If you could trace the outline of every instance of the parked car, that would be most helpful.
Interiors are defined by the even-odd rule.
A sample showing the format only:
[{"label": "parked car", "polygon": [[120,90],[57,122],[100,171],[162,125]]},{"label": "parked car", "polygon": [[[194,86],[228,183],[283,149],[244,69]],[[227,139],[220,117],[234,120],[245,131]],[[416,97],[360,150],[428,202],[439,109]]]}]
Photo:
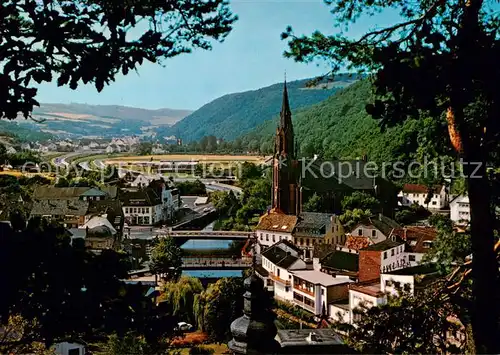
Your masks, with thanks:
[{"label": "parked car", "polygon": [[177,326],[177,329],[181,331],[189,331],[193,330],[193,326],[191,324],[184,322],[179,322]]}]

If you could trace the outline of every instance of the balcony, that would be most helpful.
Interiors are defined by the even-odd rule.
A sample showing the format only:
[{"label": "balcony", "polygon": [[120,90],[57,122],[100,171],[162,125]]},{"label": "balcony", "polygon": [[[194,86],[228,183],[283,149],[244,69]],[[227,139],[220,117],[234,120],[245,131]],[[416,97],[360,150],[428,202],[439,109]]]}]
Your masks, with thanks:
[{"label": "balcony", "polygon": [[315,295],[315,293],[310,291],[307,289],[300,286],[301,285],[294,284],[293,287],[295,289],[309,295],[314,297]]},{"label": "balcony", "polygon": [[314,307],[308,305],[304,303],[302,303],[296,300],[294,300],[295,304],[300,307],[301,307],[306,310],[314,314],[316,314]]},{"label": "balcony", "polygon": [[291,285],[290,281],[284,280],[277,276],[272,273],[269,273],[269,277],[276,282],[278,282],[286,286],[290,286]]}]

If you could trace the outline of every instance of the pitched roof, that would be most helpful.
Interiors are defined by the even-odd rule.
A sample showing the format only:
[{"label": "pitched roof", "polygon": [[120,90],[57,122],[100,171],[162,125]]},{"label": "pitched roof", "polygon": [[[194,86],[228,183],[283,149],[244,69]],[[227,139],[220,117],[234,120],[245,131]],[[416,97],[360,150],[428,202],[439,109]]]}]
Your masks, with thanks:
[{"label": "pitched roof", "polygon": [[376,183],[376,179],[373,178],[373,169],[365,169],[366,161],[358,160],[343,160],[323,161],[318,159],[318,160],[311,164],[310,169],[317,177],[331,181],[335,179],[338,183],[343,184],[354,190],[371,190],[375,189]]},{"label": "pitched roof", "polygon": [[325,234],[331,222],[332,214],[325,213],[307,212],[303,212],[299,214],[296,225],[294,230],[294,234],[307,236],[312,235],[316,236]]},{"label": "pitched roof", "polygon": [[450,202],[450,206],[451,204],[460,203],[469,203],[469,199],[468,195],[464,194],[463,194],[455,196]]},{"label": "pitched roof", "polygon": [[367,237],[363,236],[347,236],[346,242],[345,243],[345,247],[349,249],[358,250],[362,249],[370,245],[371,241],[371,239]]},{"label": "pitched roof", "polygon": [[258,230],[274,231],[275,232],[291,233],[294,229],[296,225],[297,221],[297,217],[293,215],[288,215],[281,213],[270,213],[264,215],[260,218],[258,226],[255,228]]},{"label": "pitched roof", "polygon": [[369,246],[362,249],[362,250],[373,251],[382,251],[386,250],[391,249],[400,245],[402,245],[405,243],[390,240],[390,238],[379,243],[373,244]]},{"label": "pitched roof", "polygon": [[58,199],[77,199],[81,196],[108,196],[111,198],[116,198],[118,189],[115,187],[104,187],[100,188],[90,187],[66,187],[44,186],[37,186],[33,194],[33,199],[49,199],[53,200]]},{"label": "pitched roof", "polygon": [[314,247],[313,254],[313,258],[317,258],[321,260],[322,259],[332,252],[336,250],[337,248],[335,244],[322,243],[320,244],[316,244]]},{"label": "pitched roof", "polygon": [[300,259],[300,258],[293,255],[288,251],[287,252],[287,247],[293,247],[292,249],[296,251],[300,252],[300,250],[292,244],[283,240],[273,245],[263,252],[262,251],[262,256],[266,257],[269,261],[277,266],[287,269]]},{"label": "pitched roof", "polygon": [[438,272],[438,270],[436,264],[423,264],[415,266],[406,268],[398,269],[390,272],[386,272],[383,274],[398,275],[420,275],[433,274]]},{"label": "pitched roof", "polygon": [[35,216],[52,215],[56,215],[60,216],[63,215],[84,216],[87,214],[89,203],[88,201],[76,200],[57,200],[45,200],[35,201],[31,211],[31,215]]},{"label": "pitched roof", "polygon": [[439,192],[441,191],[443,186],[441,185],[436,185],[432,187],[420,184],[404,184],[402,191],[406,193],[428,193],[431,188],[433,192]]},{"label": "pitched roof", "polygon": [[359,225],[372,226],[376,228],[380,231],[387,237],[391,234],[392,230],[396,228],[401,228],[401,226],[395,221],[381,214],[379,214],[367,218],[362,221],[355,226],[352,230],[356,230]]},{"label": "pitched roof", "polygon": [[99,189],[97,188],[91,188],[89,189],[80,195],[80,196],[91,197],[97,197],[106,196],[107,194]]},{"label": "pitched roof", "polygon": [[122,193],[120,198],[122,201],[123,206],[153,206],[161,204],[161,199],[155,191],[151,188],[147,187],[147,188],[128,189],[124,189]]},{"label": "pitched roof", "polygon": [[39,186],[34,190],[33,197],[35,199],[49,199],[53,200],[60,199],[76,199],[88,190],[92,189],[88,187],[65,187],[43,186]]},{"label": "pitched roof", "polygon": [[109,198],[114,199],[118,196],[119,189],[115,186],[106,186],[104,187],[100,187],[100,190],[104,192],[108,195]]},{"label": "pitched roof", "polygon": [[108,219],[101,217],[97,216],[93,216],[84,226],[84,228],[89,228],[89,230],[94,230],[92,229],[100,227],[104,227],[108,228],[109,232],[113,235],[117,233],[116,229],[114,228]]},{"label": "pitched roof", "polygon": [[429,249],[424,242],[433,242],[437,235],[437,231],[434,227],[416,226],[408,226],[408,227],[396,229],[393,230],[392,235],[397,236],[406,242],[405,251],[413,253],[426,253]]},{"label": "pitched roof", "polygon": [[332,252],[325,257],[320,261],[322,267],[326,267],[339,270],[345,270],[355,272],[359,271],[359,254],[355,253],[351,253],[337,250]]}]

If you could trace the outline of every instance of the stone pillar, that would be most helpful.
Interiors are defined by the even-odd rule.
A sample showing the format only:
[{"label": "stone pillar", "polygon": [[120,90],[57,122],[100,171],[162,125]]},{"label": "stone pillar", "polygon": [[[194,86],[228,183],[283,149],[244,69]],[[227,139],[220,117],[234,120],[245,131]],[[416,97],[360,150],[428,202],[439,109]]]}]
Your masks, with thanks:
[{"label": "stone pillar", "polygon": [[272,310],[272,299],[265,293],[263,280],[253,274],[244,281],[245,292],[243,296],[244,298],[244,315],[232,322],[231,327],[233,338],[228,344],[230,351],[234,354],[242,354],[265,355],[278,354],[280,346],[275,339],[277,332],[274,322],[275,316]]}]

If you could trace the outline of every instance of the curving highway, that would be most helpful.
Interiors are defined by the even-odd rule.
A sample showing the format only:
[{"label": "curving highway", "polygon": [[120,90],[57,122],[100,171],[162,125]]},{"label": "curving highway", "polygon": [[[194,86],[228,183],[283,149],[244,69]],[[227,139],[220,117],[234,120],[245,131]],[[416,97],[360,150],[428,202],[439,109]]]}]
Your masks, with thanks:
[{"label": "curving highway", "polygon": [[[232,191],[237,195],[242,194],[242,189],[238,187],[221,183],[220,183],[218,179],[202,179],[194,177],[174,177],[174,182],[193,181],[199,180],[205,184],[207,191]],[[89,152],[72,152],[52,159],[53,164],[58,167],[67,167],[72,160],[89,154]],[[89,160],[83,161],[77,164],[81,169],[88,171],[95,170],[92,169],[92,165],[102,170],[106,168],[107,164],[101,159],[93,159],[89,155]],[[138,173],[147,175],[147,173],[121,167],[118,171],[127,172]],[[103,150],[95,150],[90,153],[97,155],[105,153]]]}]

